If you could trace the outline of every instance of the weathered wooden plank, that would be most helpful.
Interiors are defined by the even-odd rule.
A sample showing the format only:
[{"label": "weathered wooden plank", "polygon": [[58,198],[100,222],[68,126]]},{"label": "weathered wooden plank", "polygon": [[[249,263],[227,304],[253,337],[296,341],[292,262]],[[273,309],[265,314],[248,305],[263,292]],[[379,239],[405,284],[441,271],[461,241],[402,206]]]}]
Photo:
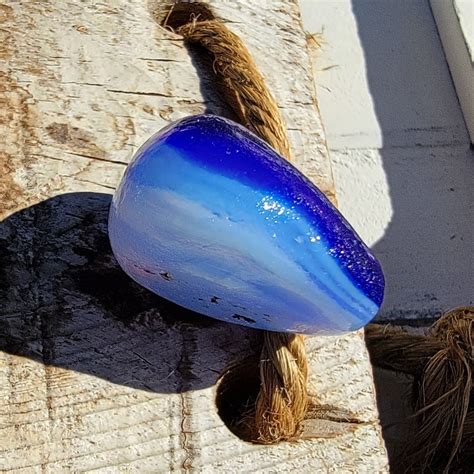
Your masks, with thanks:
[{"label": "weathered wooden plank", "polygon": [[[206,110],[228,115],[201,63],[191,57],[180,38],[158,27],[151,14],[154,4],[140,1],[66,2],[4,2],[0,7],[0,210],[0,400],[0,468],[16,472],[117,471],[162,472],[180,470],[240,472],[296,470],[300,472],[368,470],[375,473],[386,470],[386,458],[377,420],[370,368],[361,333],[337,338],[307,338],[311,372],[311,390],[325,403],[349,409],[360,425],[340,425],[341,436],[262,448],[239,441],[224,425],[215,407],[215,381],[229,362],[251,352],[258,343],[258,332],[200,317],[176,307],[136,286],[121,271],[112,257],[105,229],[111,195],[134,151],[147,137],[174,119]],[[287,124],[296,164],[325,191],[333,195],[333,184],[321,122],[315,104],[311,71],[296,1],[214,1],[217,12],[247,43],[278,101]]]}]

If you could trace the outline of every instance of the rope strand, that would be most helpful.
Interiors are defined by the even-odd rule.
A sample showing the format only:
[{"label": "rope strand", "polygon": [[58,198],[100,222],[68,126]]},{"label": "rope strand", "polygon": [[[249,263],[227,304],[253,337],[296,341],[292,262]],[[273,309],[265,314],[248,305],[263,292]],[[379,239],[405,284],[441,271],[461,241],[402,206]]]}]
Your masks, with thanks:
[{"label": "rope strand", "polygon": [[372,324],[366,327],[366,340],[373,365],[411,375],[415,378],[413,403],[415,411],[414,417],[418,428],[412,439],[407,440],[406,449],[398,461],[400,472],[424,472],[429,468],[436,472],[458,472],[458,466],[471,466],[474,461],[474,404],[473,384],[474,362],[474,306],[456,308],[446,313],[431,327],[426,336],[410,334],[401,329]]},{"label": "rope strand", "polygon": [[[175,3],[167,14],[163,25],[184,38],[187,42],[197,44],[204,48],[212,58],[214,73],[226,99],[241,123],[265,141],[287,159],[290,160],[290,148],[285,127],[277,105],[248,51],[238,36],[233,33],[220,21],[215,18],[212,12],[204,3]],[[245,427],[246,431],[250,431],[252,441],[267,444],[294,438],[298,433],[299,427],[305,416],[308,404],[307,385],[308,372],[307,361],[303,336],[271,332],[264,332],[263,346],[260,358],[260,390],[254,407],[249,410],[237,424]]]}]

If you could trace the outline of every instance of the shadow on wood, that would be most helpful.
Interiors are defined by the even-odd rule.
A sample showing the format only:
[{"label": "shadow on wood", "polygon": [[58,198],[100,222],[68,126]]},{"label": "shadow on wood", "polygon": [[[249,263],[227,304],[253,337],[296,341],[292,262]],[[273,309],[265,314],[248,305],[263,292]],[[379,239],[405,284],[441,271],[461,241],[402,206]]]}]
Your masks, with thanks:
[{"label": "shadow on wood", "polygon": [[250,347],[258,348],[258,331],[216,321],[180,307],[151,293],[134,282],[120,269],[111,251],[107,233],[107,219],[111,195],[96,193],[70,193],[55,197],[20,211],[0,223],[0,300],[5,302],[0,313],[0,349],[9,353],[26,357],[51,365],[96,376],[118,384],[161,393],[181,392],[201,389],[214,384],[229,361],[238,354],[248,352]]}]

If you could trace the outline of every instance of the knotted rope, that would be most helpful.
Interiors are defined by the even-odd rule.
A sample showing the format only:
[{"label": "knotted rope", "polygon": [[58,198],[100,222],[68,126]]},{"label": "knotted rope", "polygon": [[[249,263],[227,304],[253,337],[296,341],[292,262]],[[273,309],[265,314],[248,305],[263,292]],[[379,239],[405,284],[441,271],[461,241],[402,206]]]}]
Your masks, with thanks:
[{"label": "knotted rope", "polygon": [[405,453],[398,462],[400,470],[414,472],[425,472],[428,468],[435,472],[456,472],[474,464],[474,400],[473,385],[474,363],[474,306],[457,308],[446,313],[429,329],[427,336],[410,334],[398,328],[372,324],[366,327],[366,339],[373,365],[414,376],[413,397],[416,427],[413,438],[407,440]]},{"label": "knotted rope", "polygon": [[[216,78],[224,96],[242,124],[264,140],[286,158],[290,160],[290,149],[285,127],[275,100],[269,91],[251,56],[239,37],[230,31],[212,12],[204,3],[175,3],[168,11],[162,24],[183,37],[187,42],[197,44],[204,48],[211,57]],[[262,443],[272,443],[293,438],[297,435],[300,423],[304,419],[308,404],[307,385],[308,372],[307,361],[303,336],[283,333],[265,332],[260,359],[260,390],[254,407],[250,407],[239,425],[244,426],[252,441]]]}]

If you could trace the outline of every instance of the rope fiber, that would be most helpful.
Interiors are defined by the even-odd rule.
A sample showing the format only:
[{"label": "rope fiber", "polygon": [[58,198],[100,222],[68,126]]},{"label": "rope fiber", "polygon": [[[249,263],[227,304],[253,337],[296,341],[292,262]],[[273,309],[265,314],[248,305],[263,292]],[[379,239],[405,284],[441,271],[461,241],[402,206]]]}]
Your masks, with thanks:
[{"label": "rope fiber", "polygon": [[[187,42],[200,45],[211,57],[216,80],[227,102],[231,107],[241,123],[269,144],[283,156],[290,160],[290,149],[285,126],[276,103],[248,51],[238,36],[230,31],[220,20],[216,19],[209,7],[202,3],[186,3],[174,3],[164,16],[163,26],[182,36]],[[300,424],[305,416],[308,404],[307,385],[308,372],[307,361],[303,336],[283,333],[264,332],[263,345],[260,358],[260,389],[256,401],[236,424],[244,427],[253,442],[268,444],[297,437]]]},{"label": "rope fiber", "polygon": [[368,325],[366,329],[366,340],[373,364],[386,369],[407,374],[414,378],[413,397],[414,417],[417,429],[413,437],[407,440],[403,456],[398,461],[397,472],[466,472],[463,467],[474,466],[474,403],[473,384],[474,362],[474,306],[467,306],[454,309],[446,313],[434,323],[426,335],[416,335],[408,333],[402,329],[374,324]]}]

